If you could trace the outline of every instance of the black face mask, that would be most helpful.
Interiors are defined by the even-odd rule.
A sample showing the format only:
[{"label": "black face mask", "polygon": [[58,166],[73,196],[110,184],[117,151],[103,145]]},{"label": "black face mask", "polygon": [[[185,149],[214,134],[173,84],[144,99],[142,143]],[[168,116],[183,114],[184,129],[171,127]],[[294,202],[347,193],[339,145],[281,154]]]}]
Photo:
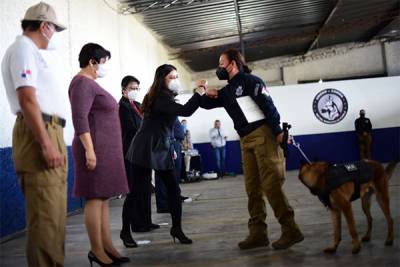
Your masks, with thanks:
[{"label": "black face mask", "polygon": [[222,67],[218,67],[216,71],[216,74],[219,80],[227,80],[229,79],[229,75],[226,69],[227,68]]}]

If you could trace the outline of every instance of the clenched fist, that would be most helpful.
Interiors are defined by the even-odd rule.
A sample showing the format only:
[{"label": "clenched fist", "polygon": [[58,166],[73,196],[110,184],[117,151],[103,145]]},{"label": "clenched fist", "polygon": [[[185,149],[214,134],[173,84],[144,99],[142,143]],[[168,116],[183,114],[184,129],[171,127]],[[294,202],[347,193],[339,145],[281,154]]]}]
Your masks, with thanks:
[{"label": "clenched fist", "polygon": [[204,87],[204,89],[207,89],[208,85],[208,81],[204,79],[200,80],[199,79],[196,83],[196,87]]}]

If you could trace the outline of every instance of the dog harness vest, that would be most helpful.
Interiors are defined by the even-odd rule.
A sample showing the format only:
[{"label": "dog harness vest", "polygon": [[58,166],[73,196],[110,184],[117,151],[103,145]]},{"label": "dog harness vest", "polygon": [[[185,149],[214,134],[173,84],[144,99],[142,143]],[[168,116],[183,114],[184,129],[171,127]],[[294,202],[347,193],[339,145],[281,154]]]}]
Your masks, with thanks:
[{"label": "dog harness vest", "polygon": [[331,207],[329,196],[331,191],[339,187],[347,182],[354,182],[354,192],[351,198],[352,202],[360,197],[361,184],[367,183],[372,179],[373,175],[372,169],[370,167],[365,161],[359,161],[357,162],[348,163],[340,164],[335,164],[329,167],[326,176],[325,187],[323,191],[317,193],[318,197],[323,204],[328,207]]}]

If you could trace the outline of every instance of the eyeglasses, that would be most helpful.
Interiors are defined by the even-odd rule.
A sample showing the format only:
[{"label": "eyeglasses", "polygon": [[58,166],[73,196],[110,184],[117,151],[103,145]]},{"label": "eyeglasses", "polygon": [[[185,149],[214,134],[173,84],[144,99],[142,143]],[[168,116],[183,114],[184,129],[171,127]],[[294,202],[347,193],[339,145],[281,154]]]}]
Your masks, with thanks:
[{"label": "eyeglasses", "polygon": [[134,90],[140,90],[140,87],[128,87],[125,89],[129,91]]},{"label": "eyeglasses", "polygon": [[49,28],[50,29],[54,32],[56,32],[56,26],[53,24],[48,22],[47,25]]}]

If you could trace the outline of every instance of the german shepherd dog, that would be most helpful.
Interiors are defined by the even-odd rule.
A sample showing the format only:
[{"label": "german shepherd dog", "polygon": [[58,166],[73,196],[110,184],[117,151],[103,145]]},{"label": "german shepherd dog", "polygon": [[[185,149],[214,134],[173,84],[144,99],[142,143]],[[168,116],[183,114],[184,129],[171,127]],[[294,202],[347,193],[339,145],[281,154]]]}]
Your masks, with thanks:
[{"label": "german shepherd dog", "polygon": [[[354,182],[350,181],[343,184],[332,190],[327,197],[329,204],[328,208],[330,209],[334,230],[334,236],[333,245],[323,250],[326,253],[335,253],[341,239],[341,214],[344,214],[352,240],[352,253],[355,254],[359,252],[361,247],[357,232],[351,204],[353,194],[355,193],[355,188],[359,188],[359,195],[361,199],[363,212],[365,213],[368,225],[366,233],[362,238],[363,243],[371,240],[372,218],[370,211],[371,196],[375,192],[377,200],[386,218],[388,230],[385,246],[389,246],[393,245],[394,234],[393,229],[393,220],[391,215],[389,202],[388,182],[393,173],[397,163],[390,163],[385,169],[380,162],[369,160],[363,160],[370,172],[371,179],[367,182],[363,183],[356,187]],[[324,192],[327,183],[326,179],[326,175],[331,165],[330,163],[318,161],[301,165],[299,172],[299,178],[303,184],[307,186],[313,194],[318,195],[318,192]]]}]

